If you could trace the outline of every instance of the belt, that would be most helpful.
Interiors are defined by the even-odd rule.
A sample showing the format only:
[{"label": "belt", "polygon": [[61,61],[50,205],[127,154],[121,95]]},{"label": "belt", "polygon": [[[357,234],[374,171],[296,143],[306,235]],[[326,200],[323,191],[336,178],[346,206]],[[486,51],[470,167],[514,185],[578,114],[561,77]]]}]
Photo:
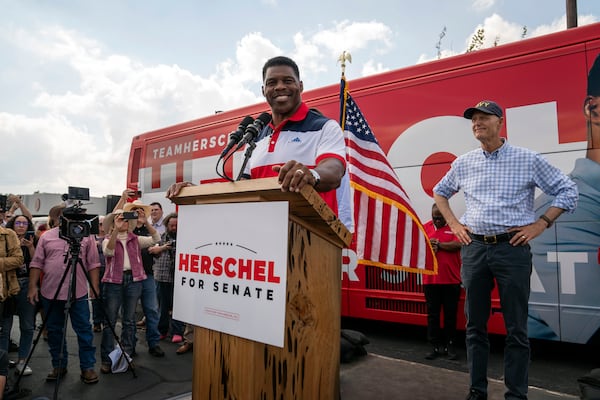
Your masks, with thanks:
[{"label": "belt", "polygon": [[490,244],[494,245],[503,242],[507,242],[517,233],[513,232],[504,233],[495,235],[480,235],[471,233],[469,234],[472,239],[486,244]]}]

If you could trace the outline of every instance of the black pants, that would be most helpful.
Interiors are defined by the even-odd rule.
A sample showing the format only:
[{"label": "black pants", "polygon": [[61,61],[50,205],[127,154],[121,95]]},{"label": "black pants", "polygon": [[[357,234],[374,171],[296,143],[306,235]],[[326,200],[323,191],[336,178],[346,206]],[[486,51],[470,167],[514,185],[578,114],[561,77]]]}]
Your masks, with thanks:
[{"label": "black pants", "polygon": [[8,374],[9,362],[8,353],[5,351],[0,349],[0,375],[5,376],[9,375]]},{"label": "black pants", "polygon": [[[428,341],[435,347],[443,346],[455,340],[458,302],[460,294],[460,284],[428,284],[424,286],[424,292],[426,300],[428,316]],[[441,314],[442,307],[444,316],[443,333],[440,326]]]}]

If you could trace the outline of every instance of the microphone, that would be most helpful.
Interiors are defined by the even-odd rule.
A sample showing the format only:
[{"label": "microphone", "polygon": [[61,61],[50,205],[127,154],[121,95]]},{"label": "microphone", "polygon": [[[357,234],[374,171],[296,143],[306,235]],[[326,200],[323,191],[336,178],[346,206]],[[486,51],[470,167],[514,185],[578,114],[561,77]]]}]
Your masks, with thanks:
[{"label": "microphone", "polygon": [[256,120],[251,124],[247,126],[245,133],[243,137],[238,144],[236,150],[240,148],[244,145],[255,140],[258,135],[266,125],[270,122],[272,117],[269,113],[263,112],[265,113],[260,114]]},{"label": "microphone", "polygon": [[236,131],[231,132],[229,135],[230,140],[228,144],[222,152],[220,157],[222,158],[242,139],[247,127],[255,120],[250,116],[246,116],[241,122]]}]

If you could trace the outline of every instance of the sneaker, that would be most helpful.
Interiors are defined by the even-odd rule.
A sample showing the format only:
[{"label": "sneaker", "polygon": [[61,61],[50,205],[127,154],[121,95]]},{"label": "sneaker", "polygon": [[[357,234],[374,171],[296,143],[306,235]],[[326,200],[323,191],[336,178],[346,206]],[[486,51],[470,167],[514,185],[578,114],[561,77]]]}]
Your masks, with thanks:
[{"label": "sneaker", "polygon": [[82,370],[80,377],[84,384],[94,384],[98,382],[99,380],[98,374],[92,369]]},{"label": "sneaker", "polygon": [[156,345],[156,346],[149,348],[149,354],[155,357],[164,357],[165,355],[164,351],[161,349],[159,345]]},{"label": "sneaker", "polygon": [[438,358],[440,355],[439,349],[436,346],[432,351],[425,356],[425,359],[429,360],[433,360]]},{"label": "sneaker", "polygon": [[145,327],[146,323],[146,319],[144,316],[142,319],[136,322],[136,326],[142,328],[140,327]]},{"label": "sneaker", "polygon": [[160,334],[159,340],[165,340],[167,338],[167,334]]},{"label": "sneaker", "polygon": [[183,337],[180,335],[174,334],[172,337],[172,343],[181,343],[183,341]]},{"label": "sneaker", "polygon": [[468,396],[467,395],[466,400],[487,400],[487,394],[486,394],[474,389],[470,389]]},{"label": "sneaker", "polygon": [[32,370],[27,364],[26,366],[24,361],[19,361],[16,366],[16,370],[17,374],[21,374],[24,376],[28,376],[32,374]]},{"label": "sneaker", "polygon": [[47,375],[46,380],[47,381],[56,381],[60,376],[60,378],[64,377],[67,373],[67,369],[65,368],[53,368],[53,370]]},{"label": "sneaker", "polygon": [[102,362],[100,370],[102,374],[109,374],[113,371],[111,371],[111,366],[112,366],[111,362]]}]

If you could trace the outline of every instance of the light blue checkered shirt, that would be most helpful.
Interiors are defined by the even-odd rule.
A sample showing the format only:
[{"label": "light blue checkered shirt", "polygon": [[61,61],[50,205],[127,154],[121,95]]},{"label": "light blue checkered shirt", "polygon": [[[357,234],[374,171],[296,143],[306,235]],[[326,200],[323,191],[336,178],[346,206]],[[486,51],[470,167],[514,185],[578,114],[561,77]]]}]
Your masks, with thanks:
[{"label": "light blue checkered shirt", "polygon": [[535,187],[539,187],[544,193],[555,197],[552,205],[573,213],[577,203],[578,193],[576,184],[557,168],[549,164],[540,154],[527,149],[513,146],[506,142],[491,154],[480,148],[467,153],[459,157],[453,162],[450,170],[434,188],[435,193],[448,199],[460,190],[464,192],[466,207],[466,213],[460,218],[460,222],[471,229],[474,234],[492,235],[507,232],[509,228],[527,225],[535,221],[534,204]]}]

